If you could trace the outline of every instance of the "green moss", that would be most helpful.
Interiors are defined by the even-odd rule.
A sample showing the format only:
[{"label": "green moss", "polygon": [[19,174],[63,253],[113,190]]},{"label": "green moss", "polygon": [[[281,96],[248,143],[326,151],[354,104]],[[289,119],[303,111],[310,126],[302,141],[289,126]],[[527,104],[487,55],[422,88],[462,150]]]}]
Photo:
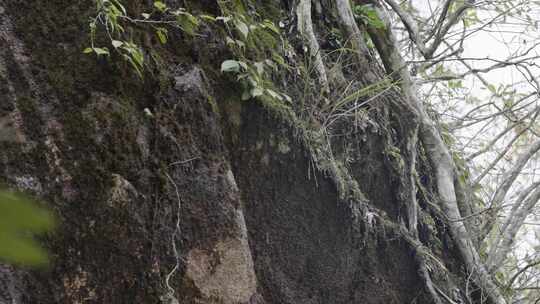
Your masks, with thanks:
[{"label": "green moss", "polygon": [[248,37],[247,44],[246,46],[251,58],[251,55],[254,60],[263,60],[271,57],[274,50],[279,48],[278,41],[274,36],[274,35],[263,29],[258,28],[251,31]]},{"label": "green moss", "polygon": [[218,114],[220,113],[218,104],[217,103],[213,96],[209,95],[207,96],[207,100],[211,108],[214,113]]},{"label": "green moss", "polygon": [[260,96],[255,100],[258,102],[271,114],[280,121],[284,122],[288,124],[296,125],[297,127],[301,124],[294,111],[291,107],[280,101],[275,99],[268,96],[262,95],[264,96]]},{"label": "green moss", "polygon": [[278,142],[278,151],[283,154],[288,154],[291,150],[288,140],[285,138],[284,138]]},{"label": "green moss", "polygon": [[279,121],[290,127],[295,135],[298,141],[308,152],[317,169],[326,174],[333,180],[337,188],[340,199],[347,201],[354,201],[360,203],[364,203],[368,201],[366,197],[361,190],[357,182],[349,172],[348,168],[340,161],[336,159],[331,152],[327,150],[328,146],[324,137],[321,132],[312,128],[312,124],[297,117],[292,108],[283,103],[279,102],[274,99],[262,96],[256,100],[261,103],[263,107]]},{"label": "green moss", "polygon": [[268,19],[276,21],[277,20],[281,19],[282,16],[283,18],[283,9],[281,6],[279,1],[269,0],[256,0],[251,2],[255,2],[254,6],[262,8],[259,11],[262,17]]},{"label": "green moss", "polygon": [[401,154],[401,152],[399,148],[391,145],[392,144],[387,144],[385,148],[384,153],[388,158],[390,161],[393,167],[398,173],[403,172],[403,171],[405,167],[405,162]]},{"label": "green moss", "polygon": [[106,111],[102,111],[101,114],[105,116],[104,118],[108,118],[106,116],[109,115],[113,123],[119,126],[124,126],[124,129],[128,129],[126,131],[134,132],[132,129],[136,127],[136,123],[135,123],[133,118],[138,116],[132,99],[126,96],[124,96],[112,101],[111,108],[110,112]]}]

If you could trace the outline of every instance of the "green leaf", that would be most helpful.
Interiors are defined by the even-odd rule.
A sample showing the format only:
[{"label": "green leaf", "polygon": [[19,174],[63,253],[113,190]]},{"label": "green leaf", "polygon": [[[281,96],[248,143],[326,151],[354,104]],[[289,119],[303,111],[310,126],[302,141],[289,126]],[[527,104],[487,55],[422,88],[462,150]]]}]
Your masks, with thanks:
[{"label": "green leaf", "polygon": [[278,68],[275,62],[269,59],[266,59],[264,62],[266,65],[273,69],[277,71],[278,69]]},{"label": "green leaf", "polygon": [[200,15],[199,17],[202,19],[213,22],[217,21],[217,18],[213,16],[209,15]]},{"label": "green leaf", "polygon": [[199,22],[197,18],[191,14],[186,12],[187,13],[183,13],[183,15],[187,17],[188,21],[192,23],[194,26],[198,26],[199,24]]},{"label": "green leaf", "polygon": [[83,53],[88,54],[93,52],[93,49],[91,48],[87,48],[85,49],[84,49]]},{"label": "green leaf", "polygon": [[21,236],[17,236],[4,233],[0,233],[0,258],[5,261],[18,264],[39,266],[47,263],[47,254],[37,243],[30,238],[22,238]]},{"label": "green leaf", "polygon": [[142,79],[143,77],[142,71],[141,70],[137,63],[129,56],[125,54],[123,54],[123,58],[129,63],[131,64],[131,65],[134,69],[139,77],[140,78]]},{"label": "green leaf", "polygon": [[234,60],[226,60],[222,63],[221,67],[221,71],[224,72],[233,72],[237,73],[240,72],[240,64],[238,61]]},{"label": "green leaf", "polygon": [[240,40],[232,39],[232,38],[228,36],[225,38],[226,40],[227,45],[232,46],[237,46],[242,49],[245,48],[245,43]]},{"label": "green leaf", "polygon": [[144,55],[141,49],[134,43],[125,41],[121,48],[123,57],[126,61],[130,63],[137,73],[140,78],[142,78],[142,70],[144,67]]},{"label": "green leaf", "polygon": [[158,9],[161,12],[165,12],[167,9],[168,8],[166,4],[160,1],[155,1],[154,3],[154,7]]},{"label": "green leaf", "polygon": [[157,35],[159,40],[161,43],[162,44],[166,44],[168,35],[167,37],[168,32],[166,28],[159,27],[158,29],[157,27],[156,35]]},{"label": "green leaf", "polygon": [[264,20],[262,24],[265,28],[269,29],[273,32],[278,35],[280,35],[280,30],[275,26],[273,22],[268,20]]},{"label": "green leaf", "polygon": [[270,89],[267,89],[266,92],[274,99],[276,99],[282,101],[283,99],[283,97],[281,95],[274,91]]},{"label": "green leaf", "polygon": [[121,3],[120,1],[116,0],[111,0],[111,4],[112,3],[114,8],[116,9],[124,15],[128,14],[125,8]]},{"label": "green leaf", "polygon": [[139,67],[143,67],[144,63],[144,58],[142,53],[139,49],[135,49],[132,53],[132,57]]},{"label": "green leaf", "polygon": [[166,34],[162,33],[164,32],[158,31],[156,33],[160,42],[162,43],[160,44],[166,44],[167,42],[167,38]]},{"label": "green leaf", "polygon": [[110,54],[107,48],[93,48],[93,51],[98,55],[110,55]]},{"label": "green leaf", "polygon": [[376,29],[385,29],[386,25],[379,17],[375,9],[373,9],[371,5],[358,5],[353,8],[355,16],[359,21]]},{"label": "green leaf", "polygon": [[197,18],[192,15],[188,13],[180,13],[177,17],[177,21],[183,31],[192,36],[195,35],[196,28],[199,26],[199,22]]},{"label": "green leaf", "polygon": [[37,207],[34,202],[27,197],[10,191],[0,191],[0,259],[8,262],[35,266],[42,265],[47,263],[47,257],[45,251],[32,239],[31,235],[37,233],[42,233],[48,231],[53,227],[54,223],[52,216],[47,212]]},{"label": "green leaf", "polygon": [[276,53],[272,53],[272,57],[273,61],[282,66],[285,66],[286,64],[285,59],[283,57]]}]

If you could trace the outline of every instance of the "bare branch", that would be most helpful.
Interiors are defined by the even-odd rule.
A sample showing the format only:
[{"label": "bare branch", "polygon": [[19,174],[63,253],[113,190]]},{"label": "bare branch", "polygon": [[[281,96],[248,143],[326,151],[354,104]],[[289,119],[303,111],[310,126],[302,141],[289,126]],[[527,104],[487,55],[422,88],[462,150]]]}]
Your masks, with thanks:
[{"label": "bare branch", "polygon": [[[466,159],[467,163],[471,161],[475,158],[491,150],[496,143],[506,135],[509,131],[513,130],[518,126],[522,124],[522,121],[519,121],[509,125],[506,129],[501,132],[496,136],[488,143],[485,146],[485,147],[468,156]],[[516,140],[530,128],[526,128],[526,129],[521,130],[514,138],[511,142],[512,143]],[[527,116],[531,114],[530,112]]]},{"label": "bare branch", "polygon": [[[520,174],[523,168],[528,162],[534,154],[540,150],[540,140],[535,141],[537,142],[532,143],[528,149],[517,159],[514,165],[510,170],[506,171],[504,175],[506,178],[501,182],[496,191],[491,201],[490,206],[491,210],[496,210],[497,207],[502,204],[508,192]],[[491,231],[494,225],[496,217],[496,212],[490,212],[486,217],[484,226],[482,230],[482,235],[485,236]]]},{"label": "bare branch", "polygon": [[465,12],[469,9],[474,7],[475,0],[466,0],[463,5],[456,9],[456,10],[448,19],[445,25],[441,26],[439,30],[435,36],[432,44],[427,51],[427,59],[432,58],[434,54],[448,32],[461,18]]},{"label": "bare branch", "polygon": [[540,264],[540,259],[539,259],[535,261],[531,263],[530,263],[518,271],[514,275],[508,282],[506,286],[506,289],[511,289],[515,281],[519,276],[532,267],[536,266]]},{"label": "bare branch", "polygon": [[522,226],[527,216],[540,199],[540,181],[531,186],[534,190],[523,203],[521,207],[521,202],[515,202],[520,206],[513,211],[508,217],[505,224],[506,229],[502,230],[502,235],[497,238],[500,242],[500,244],[494,243],[488,256],[487,264],[489,272],[492,272],[499,268],[503,263],[506,257],[511,250],[514,243],[517,233]]},{"label": "bare branch", "polygon": [[444,39],[444,37],[453,26],[458,22],[465,12],[467,10],[474,7],[474,0],[468,0],[461,6],[449,17],[447,22],[445,23],[448,8],[453,1],[451,0],[447,2],[443,11],[437,23],[433,43],[428,48],[424,43],[420,36],[417,25],[411,15],[403,10],[394,0],[384,0],[396,13],[399,16],[406,28],[412,41],[416,44],[420,52],[424,57],[426,59],[432,59],[434,54]]},{"label": "bare branch", "polygon": [[446,0],[444,4],[441,13],[438,18],[436,24],[432,29],[424,42],[426,42],[430,40],[439,30],[444,22],[448,13],[450,7],[454,1],[455,0]]},{"label": "bare branch", "polygon": [[[384,0],[394,11],[399,16],[407,30],[409,34],[410,39],[416,44],[420,52],[423,56],[427,58],[427,53],[428,55],[427,49],[424,43],[421,38],[416,22],[411,15],[402,9],[400,5],[393,0]],[[451,2],[454,0],[450,0],[447,2]]]}]

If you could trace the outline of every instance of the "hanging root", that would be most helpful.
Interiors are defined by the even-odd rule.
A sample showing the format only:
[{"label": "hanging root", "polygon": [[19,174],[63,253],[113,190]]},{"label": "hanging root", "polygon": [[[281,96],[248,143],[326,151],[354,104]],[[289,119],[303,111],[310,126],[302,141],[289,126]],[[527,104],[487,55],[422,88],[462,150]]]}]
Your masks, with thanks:
[{"label": "hanging root", "polygon": [[419,137],[425,149],[427,155],[435,171],[435,179],[442,209],[446,216],[450,220],[448,224],[450,232],[468,270],[477,269],[474,282],[487,293],[492,303],[497,304],[505,304],[506,302],[490,275],[486,270],[463,222],[457,219],[462,219],[458,206],[454,184],[454,162],[449,150],[442,138],[435,123],[428,115],[418,97],[418,92],[407,68],[406,62],[399,52],[398,43],[391,30],[391,26],[385,13],[378,7],[379,17],[386,22],[386,29],[370,30],[371,37],[389,74],[393,75],[400,81],[400,85],[407,104],[415,114],[420,123]]},{"label": "hanging root", "polygon": [[436,304],[443,304],[443,303],[437,292],[431,279],[431,277],[428,271],[427,265],[425,257],[420,251],[419,249],[416,249],[415,256],[416,259],[418,264],[420,277],[422,278],[427,289],[433,300]]},{"label": "hanging root", "polygon": [[351,7],[350,0],[336,0],[337,18],[345,34],[346,41],[350,44],[350,48],[355,52],[358,65],[362,68],[361,75],[359,75],[359,81],[365,85],[371,85],[382,80],[386,75],[378,74],[378,69],[375,65],[372,59],[372,55],[364,39],[364,36],[355,20]]},{"label": "hanging root", "polygon": [[173,178],[169,174],[165,172],[165,174],[168,179],[174,187],[177,200],[177,206],[176,223],[175,230],[172,236],[171,240],[171,244],[176,261],[176,263],[172,270],[168,273],[165,280],[165,284],[167,289],[167,294],[163,295],[161,298],[162,303],[171,304],[178,304],[179,302],[175,296],[175,292],[174,288],[170,284],[170,280],[175,274],[178,270],[180,265],[180,255],[176,245],[177,239],[181,233],[180,224],[181,201],[179,192],[178,187]]},{"label": "hanging root", "polygon": [[[492,303],[497,304],[507,303],[484,266],[465,226],[462,221],[451,221],[461,218],[457,203],[456,192],[454,185],[454,165],[452,157],[440,135],[436,125],[426,112],[418,96],[418,92],[412,79],[406,63],[399,51],[398,44],[391,30],[391,26],[385,13],[378,7],[379,3],[373,0],[372,2],[377,9],[379,16],[387,25],[384,29],[369,28],[368,31],[386,69],[386,73],[399,82],[403,96],[403,104],[419,124],[418,136],[425,149],[429,159],[435,170],[435,178],[443,212],[451,220],[448,224],[453,238],[468,269],[476,269],[474,279],[475,283],[487,293]],[[369,83],[377,80],[376,69],[370,76],[366,72],[371,70],[370,65],[369,51],[363,39],[362,34],[354,19],[349,0],[336,0],[339,19],[354,49],[357,53],[359,65],[365,67],[361,81]],[[416,228],[415,217],[417,212],[413,193],[407,193],[409,206],[409,233],[414,236]],[[424,262],[419,259],[420,273],[424,278],[427,287],[436,302],[441,302],[437,298],[436,288],[431,282]],[[407,149],[409,153],[417,147],[408,146]],[[414,168],[410,166],[408,174],[414,174]],[[414,184],[412,179],[406,183]],[[410,137],[414,138],[416,134],[412,133]],[[413,153],[410,157],[416,157]]]},{"label": "hanging root", "polygon": [[307,41],[311,57],[314,59],[314,67],[318,73],[319,81],[323,91],[327,93],[329,89],[327,73],[322,59],[320,47],[315,35],[313,27],[311,12],[312,7],[311,4],[311,0],[300,0],[297,8],[298,28],[304,39]]},{"label": "hanging root", "polygon": [[[435,304],[443,304],[438,292],[432,281],[431,277],[428,271],[426,259],[427,254],[418,238],[418,231],[417,227],[418,217],[418,204],[416,198],[415,170],[416,162],[416,153],[418,138],[418,121],[415,119],[411,119],[409,129],[405,130],[407,139],[407,145],[404,150],[409,159],[409,164],[403,171],[404,176],[403,183],[401,186],[407,206],[407,212],[408,220],[407,227],[401,226],[402,233],[415,252],[415,258],[419,268],[419,275],[422,279],[429,293]],[[336,0],[337,9],[340,22],[351,44],[357,55],[358,65],[365,67],[370,67],[369,56],[370,52],[365,42],[353,15],[349,0]],[[362,76],[364,82],[372,82],[379,77],[367,69],[366,73]]]},{"label": "hanging root", "polygon": [[363,41],[363,36],[355,20],[349,0],[336,0],[336,5],[340,22],[347,36],[347,40],[351,42],[353,48],[357,54],[359,63],[362,66],[368,66],[369,64],[367,57],[369,50],[364,40]]},{"label": "hanging root", "polygon": [[[455,304],[455,302],[450,300],[433,282],[429,273],[427,259],[432,260],[434,265],[443,271],[449,271],[445,268],[444,264],[430,253],[429,249],[424,246],[418,238],[417,236],[412,235],[410,231],[402,224],[397,224],[381,219],[380,222],[387,226],[388,230],[396,231],[410,247],[414,253],[415,260],[418,265],[418,274],[423,281],[426,288],[435,304],[442,304],[447,302],[451,304]],[[447,301],[443,303],[441,296]]]}]

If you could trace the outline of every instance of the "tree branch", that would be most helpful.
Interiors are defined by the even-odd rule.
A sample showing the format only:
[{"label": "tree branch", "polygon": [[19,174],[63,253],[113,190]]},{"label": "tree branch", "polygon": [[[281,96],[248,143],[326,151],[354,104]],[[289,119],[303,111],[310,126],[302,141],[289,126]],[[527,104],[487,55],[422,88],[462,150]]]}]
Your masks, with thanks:
[{"label": "tree branch", "polygon": [[[489,271],[493,272],[499,268],[503,263],[506,257],[511,250],[514,243],[517,233],[522,226],[525,220],[540,198],[540,182],[536,182],[524,192],[527,193],[521,197],[525,197],[529,192],[530,194],[527,199],[521,204],[519,201],[515,203],[517,207],[513,208],[513,212],[508,216],[504,225],[504,230],[498,235],[496,240],[499,242],[493,244],[488,255],[487,266]],[[531,192],[532,188],[534,191]]]},{"label": "tree branch", "polygon": [[523,273],[530,268],[536,266],[540,264],[540,259],[539,259],[527,265],[521,269],[509,280],[507,286],[506,284],[506,289],[511,289],[516,279]]},{"label": "tree branch", "polygon": [[445,36],[448,32],[460,19],[467,10],[474,7],[474,0],[468,0],[453,13],[445,24],[444,23],[449,6],[453,1],[451,0],[447,1],[440,17],[435,28],[438,29],[431,32],[435,32],[433,43],[428,48],[424,43],[419,32],[418,27],[412,16],[401,8],[400,5],[393,0],[384,0],[394,11],[399,16],[406,28],[412,41],[416,44],[418,49],[425,59],[432,59],[439,46],[443,41]]},{"label": "tree branch", "polygon": [[[507,176],[498,187],[492,199],[489,207],[494,210],[500,205],[501,205],[511,187],[516,180],[519,175],[524,167],[528,162],[540,149],[540,140],[535,141],[537,142],[532,143],[528,149],[523,153],[519,157],[515,162],[514,166],[505,172],[504,176]],[[487,215],[484,226],[482,230],[482,235],[485,237],[492,229],[494,225],[496,218],[496,213],[490,211]]]}]

